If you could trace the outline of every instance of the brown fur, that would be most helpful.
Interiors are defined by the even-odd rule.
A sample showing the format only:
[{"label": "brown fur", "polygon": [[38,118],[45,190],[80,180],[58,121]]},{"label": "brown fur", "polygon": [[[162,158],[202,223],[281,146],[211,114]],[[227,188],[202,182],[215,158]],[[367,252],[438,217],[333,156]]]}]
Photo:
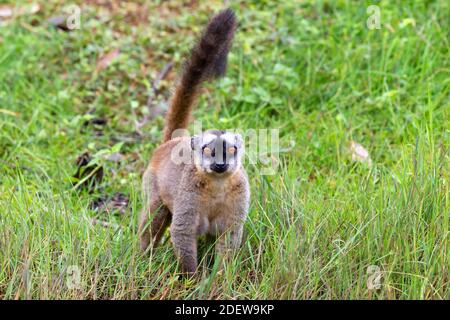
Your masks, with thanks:
[{"label": "brown fur", "polygon": [[[242,236],[242,227],[247,214],[250,195],[248,181],[245,171],[241,168],[222,177],[199,171],[194,164],[177,165],[170,160],[172,149],[179,144],[183,144],[187,151],[190,146],[190,137],[182,137],[167,142],[155,150],[152,160],[143,178],[144,192],[147,196],[145,207],[141,215],[140,225],[141,239],[141,247],[144,251],[150,243],[156,246],[166,228],[171,224],[171,236],[177,255],[180,259],[183,272],[192,273],[197,269],[196,252],[196,236],[207,234],[219,237],[217,248],[218,252],[224,252],[228,249],[235,249],[239,246]],[[152,218],[152,224],[148,226],[149,218]]]},{"label": "brown fur", "polygon": [[149,166],[143,175],[144,206],[139,221],[139,230],[142,250],[146,250],[151,245],[156,246],[169,224],[172,243],[183,272],[191,274],[197,270],[197,236],[207,234],[218,237],[216,248],[219,253],[223,253],[230,249],[235,249],[241,244],[243,225],[248,211],[250,194],[247,176],[239,161],[242,154],[242,140],[240,136],[212,129],[206,133],[221,145],[230,140],[236,149],[226,170],[219,171],[217,164],[223,163],[212,157],[208,158],[207,166],[193,162],[179,163],[173,160],[172,155],[174,148],[187,152],[189,157],[198,159],[201,148],[193,147],[193,140],[199,143],[204,140],[199,138],[179,137],[171,140],[173,130],[187,127],[191,110],[201,82],[224,73],[226,64],[226,58],[236,26],[234,14],[231,10],[225,10],[212,18],[198,44],[194,49],[185,69],[172,101],[167,117],[164,132],[164,143],[155,150]]},{"label": "brown fur", "polygon": [[211,19],[198,43],[192,50],[190,59],[186,63],[183,73],[175,91],[166,119],[163,142],[170,141],[174,130],[187,128],[191,112],[202,82],[211,79],[218,77],[224,74],[227,62],[227,56],[236,27],[234,12],[229,9],[221,12]]}]

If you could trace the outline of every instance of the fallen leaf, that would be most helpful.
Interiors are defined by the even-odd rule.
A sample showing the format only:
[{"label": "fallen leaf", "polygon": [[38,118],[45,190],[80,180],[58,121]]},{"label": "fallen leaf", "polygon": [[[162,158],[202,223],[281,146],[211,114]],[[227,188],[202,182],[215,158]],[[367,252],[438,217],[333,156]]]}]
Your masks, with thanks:
[{"label": "fallen leaf", "polygon": [[8,6],[1,6],[0,9],[0,18],[10,18],[15,15],[19,15],[34,14],[40,11],[40,5],[36,3],[34,3],[28,6],[26,6],[13,8]]},{"label": "fallen leaf", "polygon": [[105,221],[99,220],[95,218],[94,218],[91,220],[93,225],[99,225],[103,227],[108,228],[118,229],[120,227],[116,224]]},{"label": "fallen leaf", "polygon": [[120,50],[116,48],[116,49],[113,50],[101,56],[97,62],[96,67],[96,71],[97,73],[103,70],[109,66],[113,61],[113,60],[119,56],[120,52]]},{"label": "fallen leaf", "polygon": [[71,30],[67,25],[67,17],[62,15],[58,16],[56,16],[50,17],[47,21],[49,24],[58,29],[65,31],[71,31]]},{"label": "fallen leaf", "polygon": [[13,9],[9,7],[3,6],[1,7],[0,8],[0,18],[8,18],[12,16],[13,14]]},{"label": "fallen leaf", "polygon": [[92,201],[90,205],[93,210],[98,210],[96,211],[101,212],[112,213],[117,212],[122,215],[126,213],[126,210],[129,204],[129,197],[122,193],[118,192],[110,196],[103,195],[100,197]]},{"label": "fallen leaf", "polygon": [[94,134],[98,136],[102,136],[103,134],[104,127],[105,127],[108,121],[107,118],[101,117],[94,117],[92,118],[87,120],[83,123],[83,127],[81,131],[82,132],[84,132],[84,128],[92,127],[93,129]]},{"label": "fallen leaf", "polygon": [[126,142],[132,142],[130,143],[138,142],[142,141],[143,137],[139,132],[132,132],[132,133],[115,136],[111,136],[109,140],[113,143]]},{"label": "fallen leaf", "polygon": [[32,4],[28,6],[21,7],[17,10],[17,14],[21,15],[28,14],[34,14],[40,11],[41,8],[39,4],[35,3]]},{"label": "fallen leaf", "polygon": [[124,157],[121,153],[117,152],[115,152],[111,154],[107,157],[107,160],[114,162],[119,162],[123,160],[124,158]]},{"label": "fallen leaf", "polygon": [[372,165],[372,161],[370,157],[369,152],[360,144],[354,141],[350,141],[350,152],[352,160],[353,161],[357,162],[366,163],[370,166]]},{"label": "fallen leaf", "polygon": [[105,118],[94,118],[90,120],[90,123],[94,125],[103,126],[105,126],[107,123],[107,119]]},{"label": "fallen leaf", "polygon": [[102,167],[96,164],[91,163],[92,159],[88,152],[79,155],[76,161],[77,167],[77,171],[73,177],[74,181],[74,189],[79,187],[88,189],[90,192],[94,191],[96,185],[100,184],[103,178],[104,171]]}]

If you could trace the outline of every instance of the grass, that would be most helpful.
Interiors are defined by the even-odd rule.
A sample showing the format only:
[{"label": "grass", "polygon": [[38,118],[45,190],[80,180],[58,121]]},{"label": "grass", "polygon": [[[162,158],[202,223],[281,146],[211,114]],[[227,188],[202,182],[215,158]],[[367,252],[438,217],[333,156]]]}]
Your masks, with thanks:
[{"label": "grass", "polygon": [[[374,1],[381,11],[381,30],[369,30],[366,26],[368,2],[326,1],[230,1],[241,23],[230,58],[227,78],[208,86],[194,115],[207,128],[279,128],[281,146],[287,150],[292,140],[296,146],[280,154],[280,165],[275,175],[260,175],[261,164],[247,165],[252,192],[251,209],[246,226],[246,239],[241,249],[220,275],[214,272],[214,265],[202,254],[202,276],[198,282],[181,281],[169,239],[150,256],[142,256],[138,251],[137,218],[140,207],[140,178],[152,152],[161,139],[162,117],[153,118],[137,131],[136,123],[144,118],[152,81],[170,61],[175,67],[161,83],[155,102],[165,105],[184,56],[210,15],[222,7],[221,1],[192,1],[188,6],[180,1],[123,2],[110,7],[93,0],[82,6],[81,29],[66,33],[47,26],[46,19],[62,12],[62,0],[43,3],[39,12],[13,17],[0,25],[0,256],[0,298],[7,299],[268,299],[449,299],[449,120],[449,1]],[[92,194],[70,183],[77,167],[74,161],[87,150],[104,170],[104,178]],[[89,204],[100,195],[122,192],[131,199],[125,214],[94,211]],[[360,143],[369,151],[373,166],[352,161],[347,148],[351,140]],[[100,72],[95,71],[98,58],[119,47],[120,55]],[[107,124],[99,129],[85,123],[94,117],[107,119]],[[371,289],[367,284],[377,276],[373,269],[381,272],[380,287]],[[101,156],[120,150],[120,162]],[[0,1],[0,6],[24,6],[28,3]],[[107,227],[92,223],[93,217],[107,223]],[[78,276],[81,282],[77,287],[69,286]]]}]

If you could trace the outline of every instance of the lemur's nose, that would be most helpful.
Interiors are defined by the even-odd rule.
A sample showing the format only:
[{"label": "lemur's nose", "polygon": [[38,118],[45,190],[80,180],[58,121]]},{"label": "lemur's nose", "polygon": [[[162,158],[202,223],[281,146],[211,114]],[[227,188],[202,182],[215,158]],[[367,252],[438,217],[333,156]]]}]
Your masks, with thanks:
[{"label": "lemur's nose", "polygon": [[221,164],[213,163],[215,164],[211,165],[211,170],[212,170],[218,173],[222,173],[225,172],[228,168],[228,164],[225,163]]}]

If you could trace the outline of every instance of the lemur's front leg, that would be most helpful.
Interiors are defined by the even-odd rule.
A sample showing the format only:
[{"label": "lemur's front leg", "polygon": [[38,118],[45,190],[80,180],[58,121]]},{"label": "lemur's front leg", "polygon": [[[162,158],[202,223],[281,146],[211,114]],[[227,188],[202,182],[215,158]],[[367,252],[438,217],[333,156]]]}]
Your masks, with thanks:
[{"label": "lemur's front leg", "polygon": [[190,275],[194,274],[197,269],[197,234],[198,216],[194,208],[186,203],[179,202],[181,203],[175,205],[172,221],[170,228],[171,239],[175,253],[178,258],[183,273]]},{"label": "lemur's front leg", "polygon": [[226,256],[228,255],[227,252],[232,252],[238,250],[242,242],[244,223],[247,217],[249,206],[249,193],[246,188],[239,200],[234,207],[234,212],[231,212],[218,221],[219,237],[216,244],[216,250],[219,255]]},{"label": "lemur's front leg", "polygon": [[217,240],[216,245],[216,250],[219,255],[223,256],[227,255],[228,252],[237,250],[240,246],[242,242],[243,227],[243,223],[236,223],[231,226],[227,231],[221,234]]}]

